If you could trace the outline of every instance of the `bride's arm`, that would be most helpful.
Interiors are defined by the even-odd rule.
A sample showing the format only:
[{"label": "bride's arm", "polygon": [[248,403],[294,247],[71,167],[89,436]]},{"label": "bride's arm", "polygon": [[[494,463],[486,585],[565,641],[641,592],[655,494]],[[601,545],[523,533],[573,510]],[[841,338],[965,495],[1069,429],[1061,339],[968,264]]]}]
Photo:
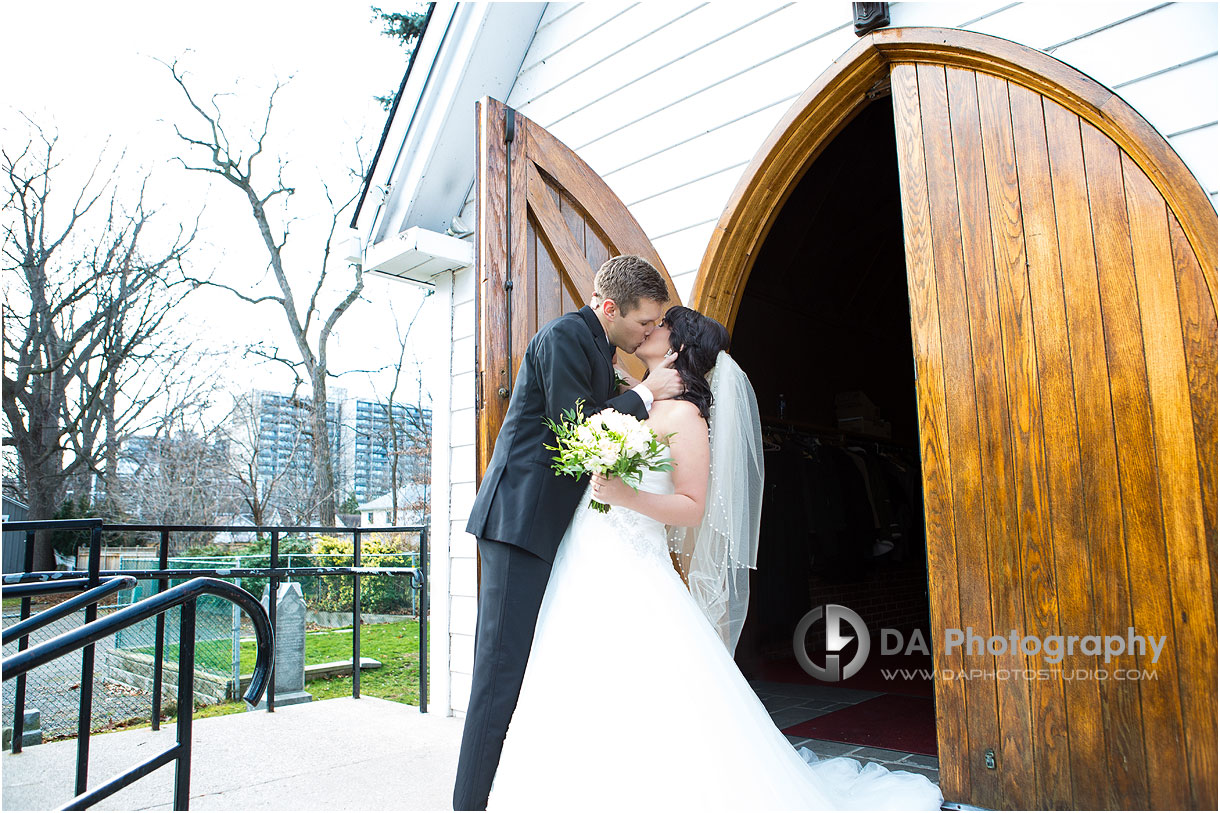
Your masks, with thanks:
[{"label": "bride's arm", "polygon": [[673,459],[675,466],[671,473],[674,489],[674,494],[658,494],[635,490],[618,478],[608,479],[599,475],[593,475],[594,489],[593,498],[606,504],[628,508],[667,525],[691,527],[700,524],[704,513],[709,461],[709,444],[706,424],[695,405],[686,401],[675,400],[661,403],[672,404],[673,415],[668,431],[675,433],[670,441],[669,457]]}]

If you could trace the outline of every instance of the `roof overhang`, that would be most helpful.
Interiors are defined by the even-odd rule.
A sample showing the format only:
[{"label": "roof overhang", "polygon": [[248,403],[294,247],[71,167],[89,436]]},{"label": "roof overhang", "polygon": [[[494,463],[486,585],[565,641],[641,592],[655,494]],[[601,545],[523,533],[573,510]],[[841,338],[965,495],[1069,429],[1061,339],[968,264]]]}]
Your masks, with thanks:
[{"label": "roof overhang", "polygon": [[366,271],[430,285],[433,275],[471,263],[470,244],[452,236],[451,220],[461,211],[474,177],[474,103],[485,95],[507,99],[546,5],[541,3],[434,3],[427,26],[419,42],[386,129],[385,139],[370,171],[353,226],[358,237],[356,250]]}]

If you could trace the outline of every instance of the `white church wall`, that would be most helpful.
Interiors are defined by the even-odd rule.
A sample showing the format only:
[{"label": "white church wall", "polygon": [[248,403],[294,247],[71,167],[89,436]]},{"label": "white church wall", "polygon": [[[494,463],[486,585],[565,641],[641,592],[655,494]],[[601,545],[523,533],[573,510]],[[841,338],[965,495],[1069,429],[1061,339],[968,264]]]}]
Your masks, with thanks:
[{"label": "white church wall", "polygon": [[[741,4],[649,4],[601,3],[548,8],[507,102],[555,134],[590,164],[630,208],[655,244],[681,295],[687,298],[710,234],[740,176],[773,126],[815,77],[856,41],[847,3]],[[1167,137],[1215,200],[1219,176],[1216,166],[1216,7],[1209,3],[949,3],[892,3],[890,24],[958,27],[1002,37],[1045,50],[1118,91]]]},{"label": "white church wall", "polygon": [[[772,128],[813,80],[856,41],[849,3],[594,3],[548,5],[506,103],[551,131],[590,164],[628,206],[654,244],[683,299],[688,300],[705,247],[735,185]],[[892,3],[890,24],[956,27],[1006,38],[1048,52],[1116,91],[1167,138],[1216,204],[1220,172],[1217,166],[1217,32],[1215,3],[1008,3],[988,2]],[[475,541],[463,530],[474,496],[474,271],[467,269],[454,274],[448,517],[451,709],[464,713],[469,692],[476,606]],[[473,224],[473,188],[462,215]]]},{"label": "white church wall", "polygon": [[453,272],[453,312],[451,358],[451,399],[452,421],[448,437],[451,465],[448,510],[449,561],[451,570],[449,588],[450,624],[449,628],[451,693],[450,707],[455,711],[464,713],[469,698],[473,659],[473,643],[477,610],[476,546],[474,538],[464,530],[475,495],[475,318],[474,314],[475,272],[468,268]]}]

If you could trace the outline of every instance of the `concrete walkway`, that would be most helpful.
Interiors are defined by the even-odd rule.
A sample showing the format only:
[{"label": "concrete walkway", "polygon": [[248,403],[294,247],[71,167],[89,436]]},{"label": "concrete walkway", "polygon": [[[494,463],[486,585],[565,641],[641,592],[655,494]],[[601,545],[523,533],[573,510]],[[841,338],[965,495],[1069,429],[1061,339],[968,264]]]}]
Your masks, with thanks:
[{"label": "concrete walkway", "polygon": [[[371,697],[325,700],[279,708],[273,713],[251,712],[194,720],[190,810],[449,810],[463,723],[462,718],[419,713],[419,708]],[[65,740],[28,747],[19,754],[3,754],[3,810],[54,810],[74,797],[76,741]],[[90,789],[173,745],[176,727],[164,725],[159,733],[146,728],[92,736],[90,744]],[[171,810],[175,767],[172,762],[94,806],[95,810]]]}]

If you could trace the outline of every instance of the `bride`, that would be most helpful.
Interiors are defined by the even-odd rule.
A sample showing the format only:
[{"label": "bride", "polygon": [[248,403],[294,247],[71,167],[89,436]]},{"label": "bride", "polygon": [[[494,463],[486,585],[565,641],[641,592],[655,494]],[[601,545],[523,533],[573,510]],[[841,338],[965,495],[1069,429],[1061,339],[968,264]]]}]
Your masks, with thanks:
[{"label": "bride", "polygon": [[[717,322],[685,307],[673,307],[635,354],[651,369],[672,353],[688,391],[680,400],[656,401],[647,423],[659,435],[669,434],[673,472],[645,472],[638,493],[620,480],[594,476],[558,548],[542,602],[524,678],[488,800],[488,810],[542,810],[639,807],[701,810],[792,809],[940,809],[941,790],[923,775],[841,757],[820,759],[805,747],[798,753],[776,726],[732,658],[748,598],[747,569],[755,566],[761,498],[762,465],[757,406],[747,378],[726,351],[729,333]],[[586,508],[591,497],[613,506],[605,515]],[[673,567],[672,549],[683,573]]]}]

